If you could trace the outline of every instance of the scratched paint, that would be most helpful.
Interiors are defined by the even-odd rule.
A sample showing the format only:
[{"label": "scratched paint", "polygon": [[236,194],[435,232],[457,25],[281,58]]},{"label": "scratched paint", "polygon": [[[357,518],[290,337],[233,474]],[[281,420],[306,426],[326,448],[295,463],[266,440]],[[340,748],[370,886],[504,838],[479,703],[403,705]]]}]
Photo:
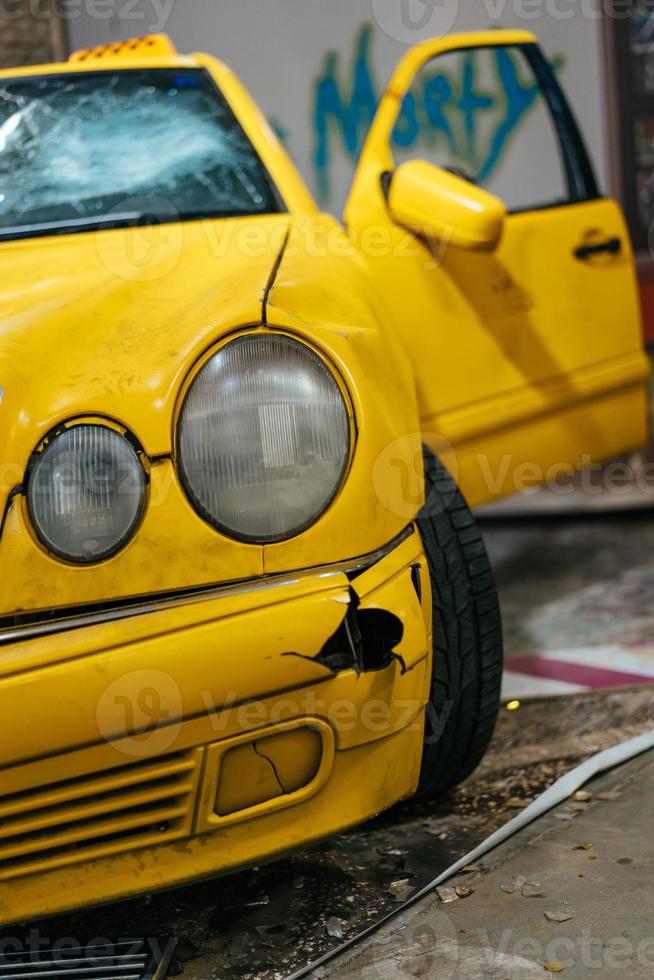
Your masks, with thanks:
[{"label": "scratched paint", "polygon": [[[393,149],[404,156],[415,151],[433,152],[440,148],[449,161],[463,167],[479,183],[488,184],[500,171],[514,136],[537,103],[540,90],[521,55],[508,49],[499,48],[482,54],[490,65],[490,74],[482,72],[480,53],[472,51],[457,55],[455,65],[451,56],[438,59],[448,66],[423,70],[404,100],[392,137]],[[332,170],[338,153],[343,151],[352,162],[356,161],[379,104],[381,92],[373,67],[373,25],[363,24],[355,40],[354,56],[348,79],[339,52],[331,51],[326,54],[322,71],[314,86],[313,111],[314,145],[313,164],[319,198],[324,202],[329,200],[332,188]],[[557,69],[563,65],[563,59],[558,58],[553,61]]]}]

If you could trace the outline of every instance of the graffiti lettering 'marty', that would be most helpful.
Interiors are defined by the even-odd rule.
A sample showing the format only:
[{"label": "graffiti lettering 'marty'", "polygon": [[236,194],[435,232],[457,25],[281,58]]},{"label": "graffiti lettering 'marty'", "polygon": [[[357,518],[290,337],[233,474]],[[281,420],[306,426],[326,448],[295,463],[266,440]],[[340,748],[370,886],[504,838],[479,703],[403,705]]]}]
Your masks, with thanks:
[{"label": "graffiti lettering 'marty'", "polygon": [[349,98],[342,93],[338,76],[340,55],[336,52],[328,52],[323,73],[316,83],[314,117],[316,140],[314,163],[318,181],[318,190],[321,197],[326,198],[329,194],[329,169],[331,161],[331,127],[334,123],[340,134],[347,154],[354,160],[358,156],[377,109],[379,99],[370,64],[370,54],[372,27],[366,24],[359,36],[353,70],[353,76]]},{"label": "graffiti lettering 'marty'", "polygon": [[[442,141],[448,157],[455,161],[482,184],[492,178],[501,164],[512,137],[536,102],[540,91],[536,81],[521,78],[519,56],[505,48],[499,48],[491,53],[495,81],[488,91],[481,89],[478,68],[479,60],[474,51],[465,52],[460,58],[460,66],[455,76],[443,71],[423,72],[405,99],[393,133],[394,147],[406,151],[420,146],[433,149]],[[327,53],[323,70],[315,85],[314,112],[315,145],[314,162],[319,195],[326,201],[330,193],[330,174],[334,151],[334,141],[338,140],[351,160],[357,159],[381,98],[371,64],[372,25],[364,25],[357,39],[350,85],[342,84],[339,78],[340,58],[337,52]]]}]

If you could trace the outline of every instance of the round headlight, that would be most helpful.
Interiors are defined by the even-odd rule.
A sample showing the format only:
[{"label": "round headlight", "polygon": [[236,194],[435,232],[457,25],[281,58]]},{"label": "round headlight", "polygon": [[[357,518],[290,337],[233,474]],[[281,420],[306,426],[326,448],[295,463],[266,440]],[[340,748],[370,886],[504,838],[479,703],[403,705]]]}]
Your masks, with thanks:
[{"label": "round headlight", "polygon": [[128,440],[114,430],[104,426],[80,424],[66,429],[53,439],[35,459],[29,475],[27,496],[31,519],[38,537],[47,548],[61,558],[76,563],[94,562],[113,555],[129,541],[142,515],[145,501],[146,477],[137,453]]},{"label": "round headlight", "polygon": [[330,504],[340,485],[348,462],[350,425],[346,404],[336,379],[323,360],[306,345],[280,334],[249,334],[230,342],[206,363],[189,387],[180,415],[178,444],[181,479],[193,504],[203,517],[227,534],[240,540],[263,543],[286,539],[309,527]]}]

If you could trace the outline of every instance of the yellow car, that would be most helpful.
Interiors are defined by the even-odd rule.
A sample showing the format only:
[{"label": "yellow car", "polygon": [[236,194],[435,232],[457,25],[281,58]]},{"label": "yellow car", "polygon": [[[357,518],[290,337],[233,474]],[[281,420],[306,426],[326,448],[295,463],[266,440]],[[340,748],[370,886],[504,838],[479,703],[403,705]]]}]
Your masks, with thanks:
[{"label": "yellow car", "polygon": [[[430,40],[406,54],[389,84],[362,154],[342,222],[320,212],[270,127],[230,70],[209,55],[180,56],[163,35],[75,53],[68,63],[3,71],[0,92],[0,756],[0,923],[4,924],[178,884],[267,860],[364,820],[417,791],[430,796],[466,777],[483,757],[497,714],[502,659],[499,609],[487,555],[469,508],[636,446],[646,439],[646,377],[632,254],[619,207],[599,194],[584,145],[555,75],[530,33],[494,32]],[[459,137],[474,157],[475,129],[448,133],[420,158],[400,160],[398,149],[417,85],[436,119],[477,58],[503,87],[504,100],[461,89],[461,112],[476,104],[493,158],[474,172],[452,159]],[[490,164],[509,157],[519,118],[531,157],[552,153],[550,174],[562,173],[562,190],[538,177],[537,200],[518,200],[533,175],[516,162],[503,199],[495,193]],[[545,122],[552,145],[534,135],[538,119]],[[434,70],[440,59],[464,71]]]}]

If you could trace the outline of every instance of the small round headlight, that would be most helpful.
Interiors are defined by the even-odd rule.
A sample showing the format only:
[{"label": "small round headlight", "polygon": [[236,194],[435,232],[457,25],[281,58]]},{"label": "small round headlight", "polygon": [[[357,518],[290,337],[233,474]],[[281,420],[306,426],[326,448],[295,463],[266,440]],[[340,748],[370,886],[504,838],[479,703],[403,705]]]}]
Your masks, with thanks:
[{"label": "small round headlight", "polygon": [[178,441],[180,475],[191,501],[202,516],[225,533],[240,540],[263,543],[286,539],[309,527],[325,511],[339,489],[349,458],[350,428],[348,411],[338,383],[325,362],[308,346],[282,334],[247,334],[228,343],[204,365],[190,386],[180,414]]},{"label": "small round headlight", "polygon": [[114,430],[102,425],[79,424],[66,429],[56,436],[35,459],[29,475],[27,498],[32,523],[39,538],[50,551],[68,561],[76,563],[94,562],[115,554],[129,541],[143,513],[146,481],[145,474],[137,453],[128,440]]}]

